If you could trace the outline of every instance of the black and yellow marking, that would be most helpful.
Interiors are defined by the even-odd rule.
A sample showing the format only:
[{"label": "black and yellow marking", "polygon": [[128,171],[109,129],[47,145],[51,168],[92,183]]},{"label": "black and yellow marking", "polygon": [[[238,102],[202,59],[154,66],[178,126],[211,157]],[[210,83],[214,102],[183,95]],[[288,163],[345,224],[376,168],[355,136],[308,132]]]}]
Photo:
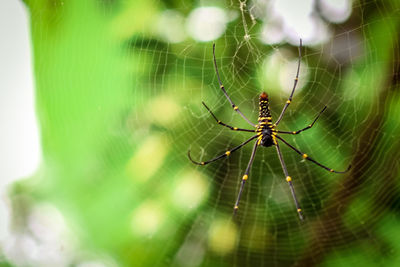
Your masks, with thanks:
[{"label": "black and yellow marking", "polygon": [[262,135],[260,135],[257,142],[257,145],[260,145],[262,141]]}]

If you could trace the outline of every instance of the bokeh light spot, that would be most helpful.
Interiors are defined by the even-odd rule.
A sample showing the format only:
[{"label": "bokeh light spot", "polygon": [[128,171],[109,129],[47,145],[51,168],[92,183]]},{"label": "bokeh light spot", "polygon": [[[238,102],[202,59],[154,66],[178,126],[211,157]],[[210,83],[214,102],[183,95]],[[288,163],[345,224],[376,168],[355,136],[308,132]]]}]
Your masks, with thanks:
[{"label": "bokeh light spot", "polygon": [[190,36],[196,40],[199,41],[205,42],[217,39],[220,36],[224,33],[226,29],[226,25],[228,21],[228,17],[224,10],[220,8],[216,7],[201,7],[193,10],[189,15],[187,22],[187,30]]},{"label": "bokeh light spot", "polygon": [[[272,54],[265,58],[261,71],[263,74],[262,80],[265,81],[262,83],[266,85],[262,87],[271,92],[273,92],[277,94],[282,92],[286,95],[290,94],[293,87],[294,81],[296,74],[298,62],[297,58],[293,57],[293,54],[288,51],[284,49],[279,50],[275,50]],[[301,60],[299,79],[296,89],[295,94],[299,93],[304,86],[308,78],[307,66]]]},{"label": "bokeh light spot", "polygon": [[172,10],[167,10],[162,12],[158,20],[157,29],[160,36],[168,42],[173,43],[178,43],[184,41],[186,35],[184,25],[184,18],[182,14],[176,11]]},{"label": "bokeh light spot", "polygon": [[231,252],[234,248],[238,237],[238,233],[236,225],[232,223],[229,219],[218,219],[213,222],[210,227],[209,234],[209,248],[217,254],[223,255]]},{"label": "bokeh light spot", "polygon": [[180,107],[172,97],[166,96],[162,96],[155,98],[151,103],[148,110],[150,111],[151,119],[153,121],[158,124],[162,125],[167,126],[171,123],[173,123],[179,114],[180,110]]},{"label": "bokeh light spot", "polygon": [[204,198],[208,190],[207,185],[206,179],[200,173],[196,171],[188,171],[184,173],[183,172],[182,176],[176,185],[173,194],[173,201],[175,205],[183,209],[188,210],[195,208],[199,205]]},{"label": "bokeh light spot", "polygon": [[137,181],[143,182],[148,180],[158,169],[162,164],[167,153],[169,149],[169,146],[166,140],[162,136],[156,135],[152,135],[147,137],[129,161],[127,167],[128,174]]},{"label": "bokeh light spot", "polygon": [[131,227],[132,231],[135,235],[142,236],[146,236],[150,237],[155,234],[162,224],[164,220],[164,214],[161,207],[156,203],[152,201],[147,201],[140,206],[134,211],[131,223]]},{"label": "bokeh light spot", "polygon": [[350,0],[323,0],[321,1],[320,2],[320,9],[322,14],[325,18],[331,22],[336,23],[341,23],[345,21],[350,17],[352,10],[352,1]]}]

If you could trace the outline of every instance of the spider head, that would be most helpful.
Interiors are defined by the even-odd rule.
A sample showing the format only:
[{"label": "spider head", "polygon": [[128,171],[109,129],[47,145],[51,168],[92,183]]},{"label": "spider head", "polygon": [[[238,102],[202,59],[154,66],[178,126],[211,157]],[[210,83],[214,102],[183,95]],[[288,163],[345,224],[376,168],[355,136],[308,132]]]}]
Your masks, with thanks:
[{"label": "spider head", "polygon": [[260,100],[268,100],[268,94],[266,92],[262,92],[260,95]]}]

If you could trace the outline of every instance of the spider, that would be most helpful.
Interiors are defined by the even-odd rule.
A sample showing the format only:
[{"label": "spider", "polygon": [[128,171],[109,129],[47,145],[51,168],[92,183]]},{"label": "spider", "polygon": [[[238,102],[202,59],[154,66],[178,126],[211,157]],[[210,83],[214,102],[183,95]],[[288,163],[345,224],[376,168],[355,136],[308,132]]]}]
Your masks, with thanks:
[{"label": "spider", "polygon": [[289,176],[286,165],[283,159],[278,140],[293,150],[307,160],[332,173],[345,173],[350,170],[351,165],[344,171],[336,171],[320,163],[299,150],[283,139],[279,134],[285,134],[296,135],[313,127],[313,126],[322,113],[326,110],[327,105],[320,111],[311,124],[302,129],[295,131],[281,131],[276,129],[282,119],[287,109],[290,104],[298,82],[300,68],[302,41],[300,38],[300,45],[298,49],[299,55],[297,71],[292,91],[281,112],[277,120],[273,124],[269,106],[269,99],[267,93],[262,92],[259,97],[259,115],[257,124],[252,123],[239,109],[233,102],[227,93],[224,86],[221,81],[216,61],[215,52],[215,44],[213,44],[213,60],[220,88],[230,103],[234,111],[238,113],[246,122],[255,128],[255,130],[245,129],[230,126],[219,120],[203,101],[202,103],[217,123],[234,131],[250,132],[257,133],[241,144],[210,160],[198,162],[193,160],[190,154],[190,150],[188,150],[188,157],[193,164],[201,165],[205,165],[227,157],[232,153],[238,150],[255,139],[249,162],[242,178],[239,192],[234,207],[234,216],[238,209],[241,196],[256,154],[257,148],[260,146],[268,147],[275,146],[281,165],[292,195],[300,220],[304,219],[303,213],[296,196],[291,176]]}]

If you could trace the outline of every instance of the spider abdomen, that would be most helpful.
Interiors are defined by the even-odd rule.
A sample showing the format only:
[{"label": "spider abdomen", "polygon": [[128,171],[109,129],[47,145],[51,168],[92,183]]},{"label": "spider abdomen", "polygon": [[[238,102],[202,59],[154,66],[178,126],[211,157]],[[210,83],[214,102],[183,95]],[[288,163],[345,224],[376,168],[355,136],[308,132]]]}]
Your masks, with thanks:
[{"label": "spider abdomen", "polygon": [[262,129],[261,140],[260,145],[265,146],[263,147],[268,147],[274,145],[274,143],[272,135],[272,129],[268,127],[269,128],[266,128]]},{"label": "spider abdomen", "polygon": [[272,119],[271,114],[269,108],[269,104],[268,95],[264,92],[260,94],[259,101],[259,115],[258,122],[257,131],[259,135],[258,145],[261,145],[267,147],[274,145],[273,128],[272,123]]}]

